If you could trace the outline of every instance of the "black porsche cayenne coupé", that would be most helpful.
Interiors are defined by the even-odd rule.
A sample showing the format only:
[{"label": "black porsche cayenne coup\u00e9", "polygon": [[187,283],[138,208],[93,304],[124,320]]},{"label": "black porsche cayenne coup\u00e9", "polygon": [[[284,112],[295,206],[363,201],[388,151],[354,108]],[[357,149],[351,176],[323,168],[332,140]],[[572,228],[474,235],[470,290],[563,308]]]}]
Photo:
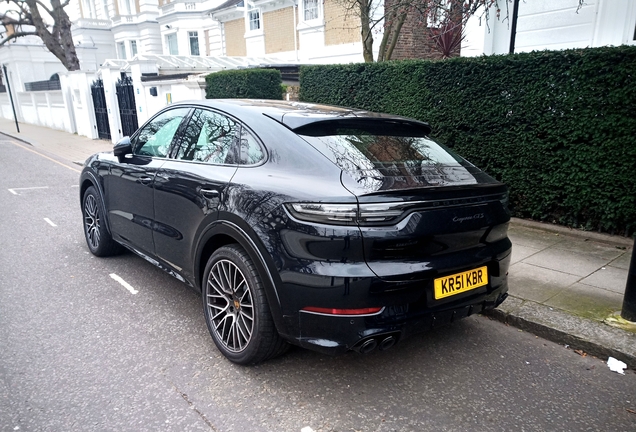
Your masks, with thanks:
[{"label": "black porsche cayenne coup\u00e9", "polygon": [[79,185],[85,235],[90,252],[98,256],[113,255],[126,247],[201,292],[206,323],[217,347],[230,361],[251,365],[281,354],[290,343],[326,353],[387,349],[406,335],[498,306],[506,297],[511,244],[507,236],[509,218],[506,187],[429,137],[430,126],[413,119],[336,107],[276,101],[210,100],[173,104],[159,112],[129,138],[122,139],[111,153],[99,153],[86,160]]}]

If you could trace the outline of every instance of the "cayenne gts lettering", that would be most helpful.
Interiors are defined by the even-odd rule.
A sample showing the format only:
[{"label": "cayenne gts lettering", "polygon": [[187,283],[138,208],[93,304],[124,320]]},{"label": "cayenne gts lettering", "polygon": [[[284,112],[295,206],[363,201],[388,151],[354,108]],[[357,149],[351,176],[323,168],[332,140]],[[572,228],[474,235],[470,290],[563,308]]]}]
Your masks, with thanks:
[{"label": "cayenne gts lettering", "polygon": [[479,213],[471,216],[461,217],[455,217],[452,219],[454,223],[455,222],[461,223],[465,221],[478,219],[482,219],[485,217],[484,213]]}]

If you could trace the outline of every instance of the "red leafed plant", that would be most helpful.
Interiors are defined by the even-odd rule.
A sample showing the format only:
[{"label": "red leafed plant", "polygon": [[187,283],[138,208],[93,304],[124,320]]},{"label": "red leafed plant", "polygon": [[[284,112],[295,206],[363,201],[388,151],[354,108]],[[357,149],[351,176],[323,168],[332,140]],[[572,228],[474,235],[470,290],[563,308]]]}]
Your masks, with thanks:
[{"label": "red leafed plant", "polygon": [[454,23],[450,21],[445,21],[439,28],[431,29],[431,36],[435,43],[435,49],[441,54],[442,58],[449,58],[454,55],[458,54],[462,42],[466,36],[463,25],[460,23]]}]

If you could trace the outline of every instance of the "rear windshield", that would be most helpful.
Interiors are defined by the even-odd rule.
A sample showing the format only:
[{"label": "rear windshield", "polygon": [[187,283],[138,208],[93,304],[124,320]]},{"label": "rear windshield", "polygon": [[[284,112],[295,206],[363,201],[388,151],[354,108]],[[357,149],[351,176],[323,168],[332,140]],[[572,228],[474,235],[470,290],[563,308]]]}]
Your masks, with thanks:
[{"label": "rear windshield", "polygon": [[405,167],[411,175],[423,175],[422,171],[428,172],[432,166],[458,166],[464,159],[454,154],[446,148],[425,136],[403,136],[394,134],[388,135],[373,133],[367,130],[357,129],[337,129],[329,130],[330,134],[321,136],[311,135],[300,135],[306,140],[332,160],[342,169],[349,172],[373,170],[377,170],[386,175],[400,175]]}]

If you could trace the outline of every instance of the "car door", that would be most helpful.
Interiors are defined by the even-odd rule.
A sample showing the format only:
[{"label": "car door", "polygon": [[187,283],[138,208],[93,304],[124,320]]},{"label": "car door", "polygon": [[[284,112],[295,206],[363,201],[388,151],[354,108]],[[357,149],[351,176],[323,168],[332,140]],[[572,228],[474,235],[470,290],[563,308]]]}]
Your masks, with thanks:
[{"label": "car door", "polygon": [[195,109],[186,126],[180,140],[180,144],[172,159],[166,160],[156,174],[154,208],[157,227],[154,232],[155,255],[187,278],[192,277],[193,245],[200,229],[217,219],[219,207],[224,197],[224,191],[237,169],[239,123],[230,117],[215,111],[202,109]]},{"label": "car door", "polygon": [[154,193],[153,184],[157,170],[165,163],[175,136],[183,119],[191,111],[185,106],[161,112],[132,136],[132,155],[127,155],[111,165],[105,180],[105,185],[110,225],[114,237],[143,253],[154,254],[153,232],[154,224]]}]

